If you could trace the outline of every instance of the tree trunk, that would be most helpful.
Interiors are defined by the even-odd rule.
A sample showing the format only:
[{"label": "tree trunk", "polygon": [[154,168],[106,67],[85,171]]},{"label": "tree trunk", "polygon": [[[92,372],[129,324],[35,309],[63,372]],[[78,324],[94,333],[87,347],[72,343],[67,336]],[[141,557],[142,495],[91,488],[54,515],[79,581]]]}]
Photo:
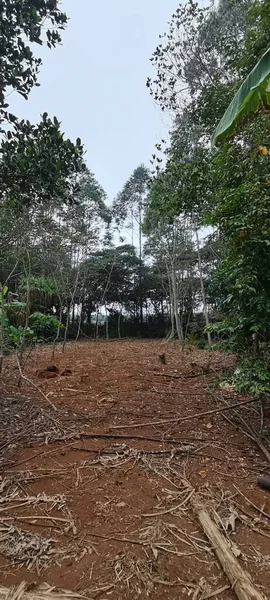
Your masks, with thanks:
[{"label": "tree trunk", "polygon": [[[203,278],[202,267],[200,248],[199,241],[198,231],[196,228],[197,254],[198,252],[198,263],[200,279],[202,297],[203,307],[206,325],[207,327],[209,324],[209,318],[207,305],[206,300],[204,284]],[[212,343],[212,340],[210,332],[207,332],[208,344],[210,347]]]},{"label": "tree trunk", "polygon": [[70,310],[71,306],[69,302],[67,304],[67,313],[65,329],[63,342],[62,347],[62,353],[64,353],[65,349],[66,342],[67,340],[67,335],[69,326],[70,318]]},{"label": "tree trunk", "polygon": [[4,355],[4,307],[5,307],[3,291],[2,294],[2,299],[0,307],[1,313],[0,335],[0,375],[1,375],[3,367]]},{"label": "tree trunk", "polygon": [[95,335],[95,339],[98,340],[99,338],[99,318],[98,320],[99,315],[99,311],[97,308],[96,317],[96,324]]},{"label": "tree trunk", "polygon": [[139,270],[139,280],[140,300],[140,324],[142,327],[143,323],[143,309],[142,288],[142,206],[140,202],[139,211],[139,257],[140,261]]},{"label": "tree trunk", "polygon": [[178,306],[177,287],[175,277],[174,267],[172,268],[171,277],[172,288],[174,315],[175,321],[177,334],[179,341],[182,343],[184,339],[183,333],[183,329],[179,314]]},{"label": "tree trunk", "polygon": [[108,318],[107,307],[105,303],[105,314],[106,320],[105,324],[106,336],[107,341],[109,338],[109,325]]},{"label": "tree trunk", "polygon": [[121,339],[121,322],[122,312],[120,309],[118,317],[118,338]]},{"label": "tree trunk", "polygon": [[81,302],[80,309],[80,313],[78,321],[78,325],[76,338],[76,342],[77,344],[80,335],[81,325],[83,313],[83,306]]},{"label": "tree trunk", "polygon": [[72,311],[72,326],[74,325],[75,319],[75,305],[73,302]]},{"label": "tree trunk", "polygon": [[174,307],[173,298],[173,294],[172,285],[169,267],[167,261],[165,260],[167,275],[169,291],[169,305],[171,324],[171,331],[168,335],[166,339],[170,340],[175,338],[175,325],[174,312],[173,305]]},{"label": "tree trunk", "polygon": [[[29,265],[29,271],[27,280],[26,299],[26,314],[24,328],[21,340],[20,346],[18,350],[18,360],[20,365],[22,364],[22,360],[26,333],[28,326],[30,311],[30,284],[29,280],[30,274],[30,263]],[[19,384],[21,382],[20,381],[21,377],[19,380]]]},{"label": "tree trunk", "polygon": [[76,294],[79,276],[80,271],[80,267],[78,265],[76,276],[74,287],[70,303],[68,303],[68,308],[66,324],[64,338],[63,342],[62,351],[64,353],[67,337],[68,330],[70,317],[70,312],[71,306],[74,306],[74,299]]},{"label": "tree trunk", "polygon": [[[60,333],[60,329],[58,325],[56,336],[53,343],[53,349],[52,356],[53,360],[55,356],[55,350],[56,344],[59,338]],[[62,321],[62,310],[63,306],[62,305],[62,301],[60,297],[59,298],[60,305],[59,320],[60,324]]]}]

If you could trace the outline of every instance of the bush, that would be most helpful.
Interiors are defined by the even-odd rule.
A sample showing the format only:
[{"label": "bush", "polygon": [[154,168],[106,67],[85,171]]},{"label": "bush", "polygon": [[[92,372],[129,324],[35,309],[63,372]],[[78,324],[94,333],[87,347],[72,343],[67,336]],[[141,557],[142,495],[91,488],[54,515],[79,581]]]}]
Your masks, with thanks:
[{"label": "bush", "polygon": [[235,391],[240,392],[238,393],[248,392],[257,396],[270,393],[270,353],[266,351],[263,355],[255,358],[255,357],[249,355],[243,358],[238,364],[234,374],[233,383]]},{"label": "bush", "polygon": [[57,318],[52,315],[47,315],[39,312],[35,312],[29,316],[29,325],[31,329],[34,333],[35,341],[40,342],[52,340],[54,338],[58,328],[64,329],[64,327]]}]

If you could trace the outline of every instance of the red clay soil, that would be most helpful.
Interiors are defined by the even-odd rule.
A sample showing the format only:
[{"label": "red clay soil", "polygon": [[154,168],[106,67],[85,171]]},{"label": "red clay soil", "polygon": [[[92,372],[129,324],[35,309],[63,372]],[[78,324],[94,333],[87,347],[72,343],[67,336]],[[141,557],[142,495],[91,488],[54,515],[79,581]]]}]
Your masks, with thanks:
[{"label": "red clay soil", "polygon": [[[51,347],[37,347],[25,360],[24,373],[44,394],[24,380],[18,388],[19,372],[14,358],[6,358],[1,390],[0,503],[0,583],[8,588],[22,582],[42,582],[86,593],[88,598],[108,599],[145,598],[178,600],[183,598],[231,600],[236,597],[193,513],[182,479],[189,481],[229,542],[240,563],[250,574],[255,585],[267,596],[270,586],[270,493],[257,488],[257,478],[260,473],[268,474],[269,464],[256,445],[244,433],[245,425],[237,419],[237,413],[254,429],[260,428],[260,413],[256,404],[247,405],[229,412],[195,416],[223,406],[223,397],[229,403],[241,401],[231,390],[221,392],[218,382],[224,368],[232,366],[233,358],[217,353],[210,353],[191,348],[181,351],[178,345],[159,341],[123,341],[68,343],[63,354],[59,345],[53,359]],[[213,390],[217,403],[208,390]]]}]

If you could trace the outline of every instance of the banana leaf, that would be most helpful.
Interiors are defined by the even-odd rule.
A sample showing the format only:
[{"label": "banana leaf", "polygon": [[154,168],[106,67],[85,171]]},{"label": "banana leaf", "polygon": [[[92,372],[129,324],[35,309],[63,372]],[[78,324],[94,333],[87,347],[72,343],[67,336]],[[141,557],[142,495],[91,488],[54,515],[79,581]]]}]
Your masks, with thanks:
[{"label": "banana leaf", "polygon": [[228,137],[234,132],[236,128],[250,112],[257,112],[261,105],[270,110],[270,47],[261,58],[242,84],[220,121],[212,137],[211,143],[213,147]]}]

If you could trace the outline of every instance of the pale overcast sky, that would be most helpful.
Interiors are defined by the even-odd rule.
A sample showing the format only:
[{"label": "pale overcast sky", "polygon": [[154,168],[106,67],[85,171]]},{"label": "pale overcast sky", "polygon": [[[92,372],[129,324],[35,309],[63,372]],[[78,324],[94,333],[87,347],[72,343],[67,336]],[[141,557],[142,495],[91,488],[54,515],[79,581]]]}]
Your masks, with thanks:
[{"label": "pale overcast sky", "polygon": [[106,191],[110,202],[121,188],[133,170],[142,162],[148,165],[156,142],[168,132],[168,121],[154,103],[145,84],[147,76],[151,75],[150,57],[159,41],[159,34],[165,31],[172,14],[179,4],[179,0],[63,0],[62,7],[70,18],[67,28],[63,35],[63,45],[50,51],[35,45],[35,53],[44,59],[39,78],[40,87],[32,90],[28,101],[13,93],[9,98],[11,109],[19,116],[34,122],[39,121],[39,115],[46,111],[51,116],[56,115],[62,122],[62,128],[72,140],[81,137],[87,151],[86,159],[88,165]]}]

